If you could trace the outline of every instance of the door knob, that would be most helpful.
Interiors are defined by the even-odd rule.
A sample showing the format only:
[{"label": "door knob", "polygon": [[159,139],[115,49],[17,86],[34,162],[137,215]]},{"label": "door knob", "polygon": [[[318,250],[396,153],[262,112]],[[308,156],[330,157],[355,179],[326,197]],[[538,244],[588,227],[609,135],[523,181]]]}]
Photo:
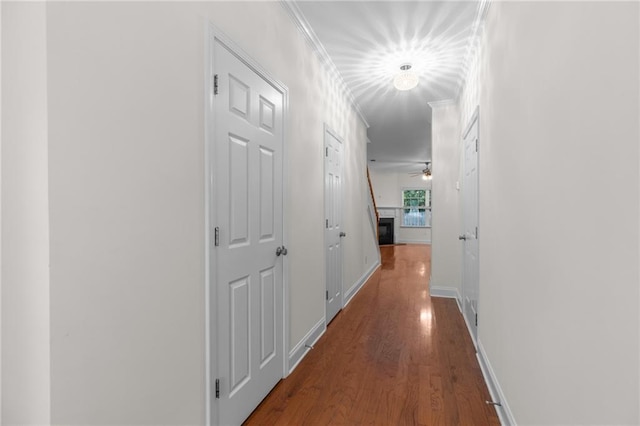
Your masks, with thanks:
[{"label": "door knob", "polygon": [[276,256],[281,256],[279,255],[283,254],[283,250],[282,247],[277,247],[276,252]]},{"label": "door knob", "polygon": [[465,240],[468,238],[464,235],[461,235],[457,238],[460,240]]},{"label": "door knob", "polygon": [[346,237],[346,233],[344,232],[340,232],[339,235],[339,237]]},{"label": "door knob", "polygon": [[282,246],[282,255],[285,255],[286,256],[288,252],[287,248],[284,246]]}]

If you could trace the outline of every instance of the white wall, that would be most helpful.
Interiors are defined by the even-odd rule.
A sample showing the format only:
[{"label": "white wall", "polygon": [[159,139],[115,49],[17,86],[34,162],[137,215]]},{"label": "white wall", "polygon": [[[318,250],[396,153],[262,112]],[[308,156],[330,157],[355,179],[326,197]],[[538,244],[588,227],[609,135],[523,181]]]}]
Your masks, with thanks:
[{"label": "white wall", "polygon": [[393,172],[385,172],[370,168],[370,176],[374,195],[376,200],[376,204],[378,208],[385,207],[398,207],[402,205],[402,190],[399,186],[397,173]]},{"label": "white wall", "polygon": [[2,242],[1,246],[2,316],[2,387],[2,415],[0,423],[9,425],[28,424],[47,424],[50,420],[49,296],[49,248],[47,162],[47,115],[46,34],[45,30],[46,8],[44,3],[18,3],[2,2],[2,162],[1,166]]},{"label": "white wall", "polygon": [[289,87],[288,171],[291,177],[288,192],[290,287],[290,345],[292,349],[324,316],[323,210],[311,201],[323,199],[323,127],[325,123],[343,137],[346,144],[345,269],[345,289],[367,272],[378,252],[366,222],[365,163],[366,128],[334,80],[325,70],[281,5],[273,2],[240,3],[230,2],[176,4],[156,3],[49,3],[47,16],[51,232],[52,419],[57,424],[203,424],[205,414],[204,267],[204,31],[206,19],[214,23],[270,73]]},{"label": "white wall", "polygon": [[[420,176],[416,177],[412,177],[407,173],[387,172],[371,168],[370,174],[373,190],[376,200],[377,209],[392,208],[399,208],[403,205],[402,192],[405,189],[431,189],[431,181],[423,181]],[[416,228],[402,227],[397,225],[395,239],[397,243],[431,243],[431,236],[432,231],[431,227],[425,228]],[[401,220],[399,216],[394,219],[396,223]],[[398,216],[401,213],[396,210]]]},{"label": "white wall", "polygon": [[460,178],[460,153],[461,139],[460,110],[455,102],[432,104],[432,153],[433,163],[432,196],[432,261],[430,287],[432,295],[450,296],[460,299],[461,289],[462,246],[457,237],[461,234],[460,199],[460,193],[456,185]]},{"label": "white wall", "polygon": [[[639,255],[639,63],[639,4],[614,2],[519,3],[494,2],[489,11],[480,69],[480,272],[479,339],[518,424],[639,424]],[[600,230],[595,236],[591,231],[595,225]]]},{"label": "white wall", "polygon": [[[1,55],[2,47],[2,31],[0,27],[0,423],[2,423],[2,347],[2,242],[1,244],[2,236],[2,100],[2,53]],[[2,17],[3,3],[0,2],[0,24],[2,21]]]},{"label": "white wall", "polygon": [[345,139],[345,162],[344,223],[346,236],[343,240],[344,259],[343,266],[343,294],[350,295],[357,285],[361,285],[371,272],[380,262],[376,234],[377,230],[373,229],[368,218],[369,188],[366,173],[366,125],[352,126],[350,132]]}]

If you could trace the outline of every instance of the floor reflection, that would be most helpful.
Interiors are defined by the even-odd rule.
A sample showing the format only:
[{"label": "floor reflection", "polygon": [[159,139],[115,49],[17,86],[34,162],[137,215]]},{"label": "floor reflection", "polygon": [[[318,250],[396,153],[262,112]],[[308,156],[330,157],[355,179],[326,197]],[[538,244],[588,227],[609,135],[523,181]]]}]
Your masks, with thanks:
[{"label": "floor reflection", "polygon": [[381,258],[381,269],[386,270],[394,270],[396,266],[396,245],[386,245],[384,246],[380,246]]},{"label": "floor reflection", "polygon": [[427,267],[425,263],[421,263],[418,267],[417,269],[417,273],[422,277],[425,277],[426,275]]},{"label": "floor reflection", "polygon": [[328,326],[325,333],[305,356],[295,370],[275,388],[244,425],[383,425],[447,425],[500,426],[494,407],[485,403],[490,397],[484,384],[473,345],[455,300],[429,297],[429,287],[431,247],[425,245],[381,246],[382,270],[378,270]]},{"label": "floor reflection", "polygon": [[433,314],[430,306],[427,308],[423,308],[420,312],[420,321],[424,331],[430,331],[430,330],[432,326],[433,318]]}]

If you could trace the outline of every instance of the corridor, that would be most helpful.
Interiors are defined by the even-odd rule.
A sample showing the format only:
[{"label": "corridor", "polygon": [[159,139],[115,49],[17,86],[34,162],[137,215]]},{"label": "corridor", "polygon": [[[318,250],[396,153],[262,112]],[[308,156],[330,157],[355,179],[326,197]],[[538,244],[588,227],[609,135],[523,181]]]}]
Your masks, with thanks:
[{"label": "corridor", "polygon": [[484,402],[490,398],[479,367],[471,340],[454,299],[430,298],[428,287],[431,265],[431,245],[398,245],[381,247],[382,265],[353,299],[337,316],[314,347],[289,377],[281,381],[247,420],[244,425],[362,425],[366,424],[395,425],[499,425],[495,410]]}]

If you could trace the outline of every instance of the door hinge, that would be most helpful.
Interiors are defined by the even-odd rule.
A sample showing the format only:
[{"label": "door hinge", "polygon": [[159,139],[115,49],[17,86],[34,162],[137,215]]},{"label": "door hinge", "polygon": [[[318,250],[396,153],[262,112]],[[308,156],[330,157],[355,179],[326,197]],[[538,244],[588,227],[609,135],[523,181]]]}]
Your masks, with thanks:
[{"label": "door hinge", "polygon": [[475,317],[475,325],[477,328],[478,322],[478,316],[476,312]]},{"label": "door hinge", "polygon": [[328,157],[328,147],[326,147],[325,150],[325,156]]},{"label": "door hinge", "polygon": [[475,230],[475,238],[478,239],[478,228],[476,225]]},{"label": "door hinge", "polygon": [[326,219],[326,228],[328,229],[329,226],[328,219]]},{"label": "door hinge", "polygon": [[478,152],[479,148],[479,140],[477,139],[475,140],[476,144],[476,152]]},{"label": "door hinge", "polygon": [[326,294],[326,300],[329,300],[329,293],[327,289]]},{"label": "door hinge", "polygon": [[219,246],[219,227],[215,227],[214,234],[214,246]]},{"label": "door hinge", "polygon": [[213,85],[214,95],[217,95],[218,93],[218,74],[215,74],[213,78]]},{"label": "door hinge", "polygon": [[221,380],[217,379],[215,381],[215,398],[218,399],[220,398],[220,381]]}]

